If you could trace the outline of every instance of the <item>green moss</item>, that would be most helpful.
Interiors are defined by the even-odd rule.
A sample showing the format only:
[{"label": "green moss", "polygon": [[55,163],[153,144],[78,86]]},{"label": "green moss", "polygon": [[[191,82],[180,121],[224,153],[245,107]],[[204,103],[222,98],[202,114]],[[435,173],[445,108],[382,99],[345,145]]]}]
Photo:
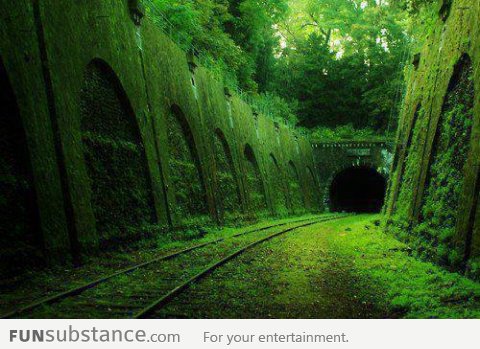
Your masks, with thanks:
[{"label": "green moss", "polygon": [[92,195],[92,204],[96,222],[97,231],[101,242],[106,243],[113,240],[119,242],[126,239],[140,239],[145,226],[156,223],[151,186],[146,160],[145,151],[135,116],[123,89],[111,68],[103,61],[95,60],[87,67],[84,84],[81,94],[81,118],[83,151],[88,173]]},{"label": "green moss", "polygon": [[0,87],[1,91],[0,100],[0,274],[6,274],[28,264],[35,265],[42,261],[41,239],[32,169],[30,163],[30,157],[25,133],[13,90],[11,87],[2,61],[0,59]]},{"label": "green moss", "polygon": [[[370,285],[375,285],[377,302],[381,307],[386,308],[390,316],[410,318],[478,318],[480,314],[480,284],[467,279],[459,274],[448,272],[433,264],[412,257],[412,249],[407,245],[378,230],[367,219],[358,219],[347,226],[352,230],[345,234],[330,234],[331,248],[339,254],[339,258],[350,259],[355,267],[354,274]],[[347,225],[340,220],[337,231],[343,231]]]},{"label": "green moss", "polygon": [[471,66],[463,70],[458,82],[453,87],[447,96],[440,121],[440,130],[437,136],[433,158],[429,173],[429,183],[423,203],[421,224],[415,228],[415,233],[423,236],[430,241],[434,251],[428,251],[436,254],[436,260],[443,264],[458,266],[462,261],[464,253],[453,244],[457,219],[460,196],[463,190],[464,172],[464,166],[468,156],[473,116],[473,100],[474,96]]},{"label": "green moss", "polygon": [[473,114],[473,101],[474,95],[473,78],[473,72],[470,60],[465,55],[456,66],[444,103],[433,145],[430,164],[427,175],[427,181],[425,193],[422,202],[421,213],[418,226],[410,226],[410,212],[415,193],[417,189],[414,181],[419,170],[418,165],[421,161],[418,143],[420,133],[426,120],[423,109],[419,115],[419,120],[415,127],[413,136],[415,141],[412,146],[407,149],[409,153],[406,159],[404,176],[401,178],[399,199],[396,203],[397,209],[392,220],[393,225],[390,229],[419,252],[422,257],[436,262],[446,266],[459,267],[463,261],[463,246],[456,246],[454,242],[460,196],[463,190],[464,168],[469,153]]},{"label": "green moss", "polygon": [[200,162],[197,151],[190,128],[184,116],[180,110],[173,110],[169,114],[168,119],[169,167],[170,180],[175,191],[175,205],[171,206],[175,216],[180,218],[182,225],[186,225],[195,220],[201,221],[205,220],[208,215],[205,186],[200,166]]},{"label": "green moss", "polygon": [[288,166],[288,182],[289,190],[291,201],[293,211],[295,214],[299,214],[305,211],[305,206],[303,194],[303,190],[300,184],[300,179],[298,175],[297,168],[291,161]]},{"label": "green moss", "polygon": [[286,187],[284,183],[283,173],[278,165],[276,158],[271,154],[270,157],[269,168],[271,176],[272,190],[272,199],[274,208],[274,212],[281,217],[287,216],[289,214],[287,204],[287,198]]},{"label": "green moss", "polygon": [[223,135],[223,134],[216,133],[214,137],[214,151],[216,163],[217,185],[217,202],[223,220],[228,221],[238,218],[242,211],[240,197],[240,192],[238,187],[236,174],[230,149]]}]

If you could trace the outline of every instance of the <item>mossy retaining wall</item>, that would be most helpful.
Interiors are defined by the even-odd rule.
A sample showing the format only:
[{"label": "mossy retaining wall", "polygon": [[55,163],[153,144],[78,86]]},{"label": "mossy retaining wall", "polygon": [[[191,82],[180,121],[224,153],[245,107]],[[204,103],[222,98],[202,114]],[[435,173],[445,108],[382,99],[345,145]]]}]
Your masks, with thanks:
[{"label": "mossy retaining wall", "polygon": [[[256,195],[251,183],[251,162],[245,155],[245,148],[250,146],[258,168],[254,170],[258,189],[264,197],[262,214],[275,215],[318,210],[314,193],[319,191],[311,173],[316,173],[311,144],[286,125],[279,125],[263,115],[254,115],[249,106],[211,77],[210,73],[190,59],[147,17],[138,23],[138,16],[132,17],[131,1],[95,0],[88,1],[22,0],[13,2],[0,0],[0,56],[15,97],[28,148],[32,187],[36,200],[35,210],[39,215],[38,247],[48,260],[79,260],[82,255],[119,243],[123,240],[139,239],[154,232],[190,224],[217,223],[258,214],[251,201]],[[302,207],[294,210],[292,194],[285,191],[281,205],[275,204],[274,194],[282,185],[286,191],[290,163],[294,164],[298,174],[296,190],[301,191]],[[197,194],[192,198],[185,194],[191,179],[181,174],[195,172]],[[182,122],[172,125],[172,110],[182,115]],[[270,160],[273,153],[280,171],[272,171]],[[96,62],[108,73],[98,78]],[[19,234],[7,238],[12,240],[24,238]],[[135,211],[128,211],[129,204],[135,206]],[[181,199],[196,201],[191,205]],[[192,207],[202,206],[197,213]],[[110,128],[112,121],[119,128]],[[185,146],[176,148],[176,142]],[[180,161],[180,167],[171,166]]]},{"label": "mossy retaining wall", "polygon": [[480,189],[480,92],[480,2],[468,0],[454,0],[449,7],[446,2],[439,1],[436,21],[421,52],[419,64],[412,64],[408,70],[408,85],[403,107],[386,208],[387,226],[417,249],[423,256],[455,269],[464,268],[473,275],[478,275],[480,268],[480,207],[478,198]]},{"label": "mossy retaining wall", "polygon": [[371,168],[387,179],[390,177],[390,169],[393,156],[393,147],[390,142],[380,141],[353,141],[344,141],[317,143],[313,145],[313,151],[315,162],[316,173],[312,172],[310,181],[316,183],[320,183],[313,186],[320,186],[320,193],[316,196],[319,207],[324,210],[332,210],[330,194],[331,187],[337,175],[350,168],[363,167]]}]

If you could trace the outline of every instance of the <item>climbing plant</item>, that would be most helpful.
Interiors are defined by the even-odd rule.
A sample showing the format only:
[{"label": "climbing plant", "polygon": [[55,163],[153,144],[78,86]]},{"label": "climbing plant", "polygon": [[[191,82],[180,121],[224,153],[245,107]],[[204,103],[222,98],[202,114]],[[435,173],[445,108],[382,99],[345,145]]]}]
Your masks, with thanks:
[{"label": "climbing plant", "polygon": [[151,184],[146,160],[145,151],[134,113],[130,105],[127,97],[116,75],[106,62],[99,60],[93,60],[86,69],[84,85],[81,92],[81,120],[84,155],[91,187],[93,208],[96,221],[97,230],[101,241],[116,240],[133,237],[146,229],[155,222]]},{"label": "climbing plant", "polygon": [[227,221],[233,221],[241,212],[241,207],[240,194],[237,179],[230,148],[223,133],[219,130],[216,130],[214,138],[214,149],[216,164],[217,186],[218,190],[216,196],[219,209],[222,220]]},{"label": "climbing plant", "polygon": [[274,209],[277,215],[282,216],[288,215],[288,210],[287,203],[288,201],[286,191],[286,187],[284,182],[284,178],[283,171],[281,170],[275,157],[272,153],[270,156],[270,171],[272,178],[272,197]]},{"label": "climbing plant", "polygon": [[249,198],[251,211],[255,216],[260,217],[268,215],[267,206],[265,190],[263,182],[262,177],[258,163],[252,148],[248,144],[245,148],[244,152],[246,171],[246,180],[249,192]]},{"label": "climbing plant", "polygon": [[39,245],[41,245],[41,233],[39,225],[35,191],[33,184],[33,175],[30,163],[30,157],[27,147],[27,141],[14,92],[9,80],[3,63],[0,58],[0,274],[7,274],[27,262],[37,264],[42,261],[42,254]]},{"label": "climbing plant", "polygon": [[294,163],[291,160],[288,165],[288,178],[289,190],[291,201],[292,209],[296,215],[304,211],[304,205],[303,188],[301,187],[300,180],[297,169]]},{"label": "climbing plant", "polygon": [[473,115],[474,95],[473,68],[469,57],[464,55],[456,66],[448,91],[440,118],[439,127],[435,138],[431,164],[429,169],[427,190],[422,202],[421,223],[414,231],[427,239],[432,250],[425,252],[434,255],[439,262],[450,265],[457,265],[462,262],[463,252],[457,249],[453,244],[460,197],[463,189],[464,168],[470,147],[470,141]]},{"label": "climbing plant", "polygon": [[191,129],[182,111],[175,105],[168,114],[169,169],[169,171],[172,187],[175,192],[175,204],[171,209],[176,217],[184,224],[208,220],[208,211],[204,179],[201,170],[197,147],[195,143]]}]

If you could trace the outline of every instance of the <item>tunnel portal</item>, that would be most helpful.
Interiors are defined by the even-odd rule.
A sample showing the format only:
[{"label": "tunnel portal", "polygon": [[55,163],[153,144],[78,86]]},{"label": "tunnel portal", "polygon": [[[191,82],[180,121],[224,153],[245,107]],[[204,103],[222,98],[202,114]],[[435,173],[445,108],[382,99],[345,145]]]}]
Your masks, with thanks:
[{"label": "tunnel portal", "polygon": [[352,167],[338,173],[335,177],[330,188],[330,200],[331,210],[335,212],[352,212],[369,213],[380,212],[383,205],[386,191],[386,179],[374,169],[369,167]]}]

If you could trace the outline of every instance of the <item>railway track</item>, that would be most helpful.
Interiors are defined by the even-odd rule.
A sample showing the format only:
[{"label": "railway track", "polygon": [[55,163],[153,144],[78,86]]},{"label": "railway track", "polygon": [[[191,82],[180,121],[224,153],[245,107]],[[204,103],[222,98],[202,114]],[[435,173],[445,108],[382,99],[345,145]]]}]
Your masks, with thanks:
[{"label": "railway track", "polygon": [[[330,215],[320,218],[311,218],[271,225],[241,232],[228,237],[224,237],[189,247],[116,272],[80,286],[42,299],[3,315],[2,318],[14,318],[18,317],[35,318],[39,317],[82,318],[88,317],[99,318],[146,318],[165,305],[196,282],[207,276],[216,269],[248,250],[266,241],[300,228],[333,220],[348,217],[345,215]],[[279,231],[270,231],[280,227],[286,228]],[[108,283],[114,279],[116,283]]]}]

